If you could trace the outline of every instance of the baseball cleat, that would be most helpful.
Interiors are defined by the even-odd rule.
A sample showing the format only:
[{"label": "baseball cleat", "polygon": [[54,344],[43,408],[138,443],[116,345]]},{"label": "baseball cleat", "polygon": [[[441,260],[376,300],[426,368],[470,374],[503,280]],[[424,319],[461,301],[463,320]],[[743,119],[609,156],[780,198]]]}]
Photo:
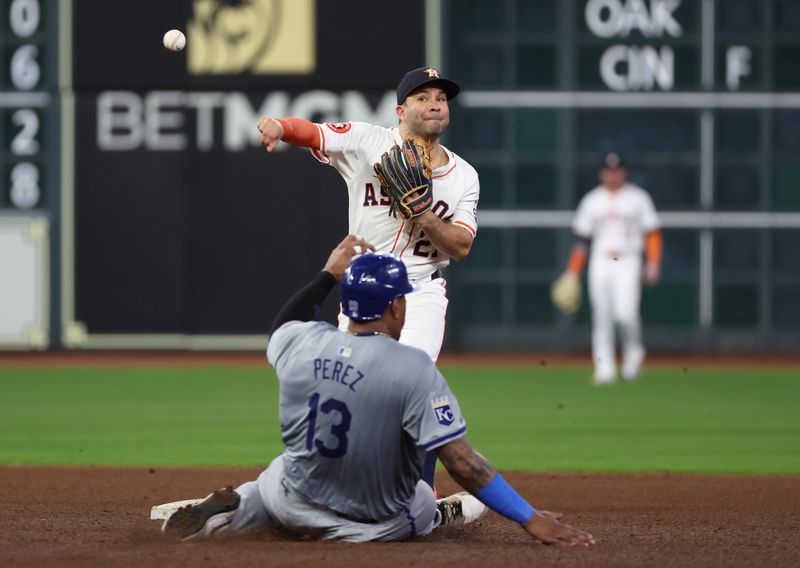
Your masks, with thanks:
[{"label": "baseball cleat", "polygon": [[632,370],[622,373],[622,378],[627,382],[635,382],[640,377],[641,373],[641,369],[635,369],[637,370]]},{"label": "baseball cleat", "polygon": [[616,380],[616,376],[614,375],[599,374],[595,374],[592,378],[593,385],[598,386],[610,385],[614,384]]},{"label": "baseball cleat", "polygon": [[640,347],[638,348],[634,348],[625,354],[622,370],[623,379],[627,381],[634,381],[639,377],[641,370],[642,364],[645,358],[645,350]]},{"label": "baseball cleat", "polygon": [[471,523],[477,520],[485,514],[488,509],[482,502],[468,492],[460,492],[436,501],[436,506],[441,518],[440,526],[451,525],[462,525]]},{"label": "baseball cleat", "polygon": [[609,385],[615,383],[617,378],[617,370],[614,364],[609,365],[607,361],[600,364],[596,364],[592,378],[593,384],[597,386],[602,385]]},{"label": "baseball cleat", "polygon": [[178,536],[185,540],[191,540],[197,538],[205,538],[226,527],[230,522],[240,502],[240,495],[229,487],[215,491],[197,504],[180,508],[165,521],[162,527],[162,533]]}]

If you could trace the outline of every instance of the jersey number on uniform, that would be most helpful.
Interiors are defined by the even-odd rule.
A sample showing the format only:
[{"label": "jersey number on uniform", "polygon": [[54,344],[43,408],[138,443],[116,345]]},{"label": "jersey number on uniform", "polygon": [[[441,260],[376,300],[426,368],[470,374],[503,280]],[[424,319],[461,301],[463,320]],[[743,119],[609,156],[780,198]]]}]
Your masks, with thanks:
[{"label": "jersey number on uniform", "polygon": [[[352,416],[346,404],[338,399],[331,398],[319,406],[320,393],[315,393],[309,401],[309,411],[308,418],[309,426],[306,443],[307,450],[312,452],[313,446],[317,448],[321,456],[329,458],[337,458],[342,456],[347,452],[348,443],[347,434],[350,428]],[[330,434],[337,438],[338,442],[335,448],[328,448],[323,441],[315,438],[316,422],[318,411],[327,414],[335,411],[341,415],[340,423],[331,425]]]},{"label": "jersey number on uniform", "polygon": [[[425,239],[424,231],[420,231],[420,234],[414,247],[413,254],[416,256],[427,258],[434,258],[438,257],[438,251],[434,248],[432,248],[432,244],[429,240]],[[438,201],[432,208],[433,213],[445,221],[450,221],[454,215],[446,217],[449,207],[444,201]]]}]

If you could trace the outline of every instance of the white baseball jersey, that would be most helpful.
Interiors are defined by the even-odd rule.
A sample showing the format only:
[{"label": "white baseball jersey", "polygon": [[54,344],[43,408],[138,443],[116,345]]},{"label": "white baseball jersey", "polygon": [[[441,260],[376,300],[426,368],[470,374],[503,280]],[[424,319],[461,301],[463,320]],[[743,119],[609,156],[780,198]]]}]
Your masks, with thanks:
[{"label": "white baseball jersey", "polygon": [[[315,158],[336,168],[347,183],[349,195],[349,232],[360,235],[380,251],[388,251],[400,257],[405,263],[410,279],[415,280],[424,277],[449,264],[450,257],[434,248],[414,219],[407,221],[389,215],[389,196],[382,191],[379,181],[374,175],[373,164],[379,161],[383,153],[403,143],[397,128],[390,129],[360,122],[317,124],[321,141],[320,148],[311,150]],[[477,232],[477,206],[479,198],[479,182],[477,173],[472,166],[453,152],[443,147],[449,159],[446,165],[433,170],[433,212],[442,219],[461,227],[474,237]]]},{"label": "white baseball jersey", "polygon": [[618,190],[613,192],[601,185],[588,192],[579,203],[572,227],[574,232],[579,236],[592,239],[592,256],[614,254],[627,255],[640,254],[643,248],[644,236],[647,232],[658,229],[660,224],[652,201],[648,193],[635,184],[626,183]]}]

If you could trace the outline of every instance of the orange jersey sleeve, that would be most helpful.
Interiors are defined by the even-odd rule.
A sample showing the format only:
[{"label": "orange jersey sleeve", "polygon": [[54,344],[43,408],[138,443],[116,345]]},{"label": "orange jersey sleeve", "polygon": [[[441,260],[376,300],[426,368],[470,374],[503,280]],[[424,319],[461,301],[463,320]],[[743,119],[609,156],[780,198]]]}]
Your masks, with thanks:
[{"label": "orange jersey sleeve", "polygon": [[574,247],[571,253],[568,261],[567,270],[575,274],[580,274],[586,264],[587,256],[587,250],[583,247]]},{"label": "orange jersey sleeve", "polygon": [[647,262],[653,264],[660,264],[662,258],[663,248],[663,240],[661,232],[658,230],[647,232],[645,239],[645,246]]},{"label": "orange jersey sleeve", "polygon": [[307,120],[290,116],[289,118],[280,118],[276,119],[282,126],[284,130],[283,141],[293,145],[315,149],[319,149],[321,141],[319,130],[315,124]]}]

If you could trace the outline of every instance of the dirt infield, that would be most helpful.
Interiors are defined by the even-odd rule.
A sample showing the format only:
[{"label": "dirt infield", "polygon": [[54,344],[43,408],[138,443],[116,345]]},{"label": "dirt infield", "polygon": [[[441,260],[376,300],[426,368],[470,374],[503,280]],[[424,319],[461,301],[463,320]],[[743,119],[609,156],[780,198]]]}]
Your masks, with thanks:
[{"label": "dirt infield", "polygon": [[[427,537],[410,543],[353,545],[302,541],[271,531],[245,537],[230,536],[197,543],[183,543],[161,536],[158,523],[147,520],[151,504],[204,495],[213,487],[252,480],[259,471],[246,469],[141,469],[0,467],[0,564],[4,566],[261,566],[342,568],[384,566],[504,567],[643,567],[705,567],[800,566],[800,477],[761,477],[681,475],[537,474],[507,473],[507,477],[539,506],[563,512],[565,519],[592,532],[599,543],[590,549],[557,549],[533,543],[518,527],[492,513],[473,525],[439,530]],[[443,476],[438,483],[444,491],[454,490],[453,482]]]}]

